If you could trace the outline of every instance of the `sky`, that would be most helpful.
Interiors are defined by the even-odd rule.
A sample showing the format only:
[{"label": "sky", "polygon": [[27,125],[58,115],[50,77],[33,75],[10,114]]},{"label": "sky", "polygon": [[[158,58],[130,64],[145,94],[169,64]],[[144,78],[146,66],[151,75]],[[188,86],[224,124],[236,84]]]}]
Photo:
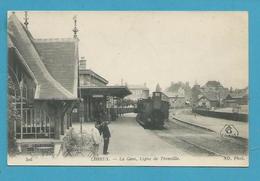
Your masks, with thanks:
[{"label": "sky", "polygon": [[[77,15],[79,46],[79,55],[85,57],[87,61],[87,68],[91,69],[109,81],[110,84],[121,84],[122,80],[129,85],[134,84],[136,85],[145,83],[153,92],[158,82],[162,89],[168,88],[171,82],[176,82],[180,81],[185,82],[189,81],[191,86],[196,82],[202,85],[211,80],[219,80],[225,87],[242,88],[248,86],[248,17],[247,12],[203,12],[195,11],[191,12],[157,11],[144,11],[140,12],[136,11],[91,11],[45,12],[29,11],[29,29],[34,38],[72,38],[73,34],[72,30],[74,26],[73,20],[73,16]],[[23,22],[24,12],[15,12],[19,19]]]}]

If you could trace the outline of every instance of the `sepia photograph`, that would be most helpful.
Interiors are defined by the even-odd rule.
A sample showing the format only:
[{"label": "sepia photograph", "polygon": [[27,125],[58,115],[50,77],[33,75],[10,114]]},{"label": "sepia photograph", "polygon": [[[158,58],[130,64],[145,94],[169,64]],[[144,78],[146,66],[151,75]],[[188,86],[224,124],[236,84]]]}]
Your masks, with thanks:
[{"label": "sepia photograph", "polygon": [[248,43],[248,13],[244,11],[29,11],[8,11],[7,18],[8,94],[8,150],[7,159],[8,165],[67,166],[185,166],[248,167],[249,161],[248,149],[249,133],[248,126],[249,122]]}]

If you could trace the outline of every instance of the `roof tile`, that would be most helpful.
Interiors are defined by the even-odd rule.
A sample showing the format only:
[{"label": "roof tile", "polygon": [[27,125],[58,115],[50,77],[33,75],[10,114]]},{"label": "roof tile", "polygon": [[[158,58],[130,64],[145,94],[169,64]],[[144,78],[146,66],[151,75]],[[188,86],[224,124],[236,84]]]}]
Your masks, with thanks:
[{"label": "roof tile", "polygon": [[[38,84],[37,87],[39,91],[35,95],[35,99],[51,99],[62,100],[75,99],[77,98],[77,94],[73,92],[73,93],[66,89],[59,80],[55,80],[56,77],[53,77],[49,71],[44,63],[43,63],[38,51],[35,46],[35,43],[33,42],[33,38],[28,30],[22,25],[14,14],[9,17],[8,24],[8,32],[12,41],[11,41],[16,48],[19,53],[23,58],[26,62],[29,68],[30,68],[36,79]],[[77,82],[76,85],[73,86],[77,86]]]}]

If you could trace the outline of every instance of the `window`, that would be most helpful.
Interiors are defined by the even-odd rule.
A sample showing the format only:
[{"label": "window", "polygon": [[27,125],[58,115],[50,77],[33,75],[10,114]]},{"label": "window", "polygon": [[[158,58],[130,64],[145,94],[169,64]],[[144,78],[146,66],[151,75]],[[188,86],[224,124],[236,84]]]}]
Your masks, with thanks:
[{"label": "window", "polygon": [[157,97],[160,97],[160,93],[156,92],[158,93],[155,93],[156,98]]},{"label": "window", "polygon": [[23,87],[24,85],[23,92],[23,97],[27,103],[28,99],[28,92],[27,85],[24,84]]}]

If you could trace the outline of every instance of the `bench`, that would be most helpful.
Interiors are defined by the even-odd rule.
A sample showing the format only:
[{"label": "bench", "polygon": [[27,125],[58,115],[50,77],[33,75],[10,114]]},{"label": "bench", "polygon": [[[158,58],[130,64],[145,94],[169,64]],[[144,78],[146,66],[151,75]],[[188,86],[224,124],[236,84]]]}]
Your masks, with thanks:
[{"label": "bench", "polygon": [[43,155],[48,154],[52,154],[52,152],[54,156],[58,156],[62,148],[63,141],[62,140],[52,139],[17,139],[16,141],[19,153],[20,152],[22,152],[22,147],[27,147],[27,152],[33,153],[38,152],[39,152]]}]

